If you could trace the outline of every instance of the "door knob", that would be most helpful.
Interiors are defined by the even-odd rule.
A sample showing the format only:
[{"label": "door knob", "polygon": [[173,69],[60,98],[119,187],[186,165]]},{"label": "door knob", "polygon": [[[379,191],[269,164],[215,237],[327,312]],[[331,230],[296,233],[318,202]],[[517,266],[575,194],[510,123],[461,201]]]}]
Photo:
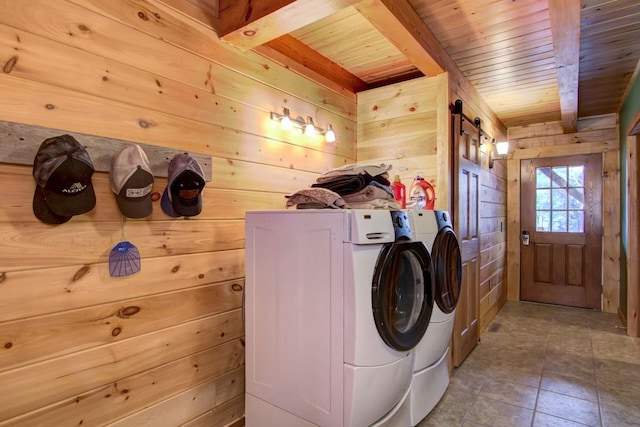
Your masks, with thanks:
[{"label": "door knob", "polygon": [[522,233],[522,243],[524,246],[528,246],[530,242],[530,238],[529,233],[526,229]]}]

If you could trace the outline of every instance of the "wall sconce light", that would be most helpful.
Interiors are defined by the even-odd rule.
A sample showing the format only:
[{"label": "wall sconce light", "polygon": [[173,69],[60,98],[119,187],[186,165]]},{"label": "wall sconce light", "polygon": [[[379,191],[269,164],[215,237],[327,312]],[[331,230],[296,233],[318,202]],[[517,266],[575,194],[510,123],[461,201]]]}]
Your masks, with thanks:
[{"label": "wall sconce light", "polygon": [[319,134],[325,136],[325,141],[331,143],[336,141],[336,136],[331,124],[327,124],[327,130],[317,127],[314,123],[312,117],[308,116],[306,121],[301,117],[292,118],[288,108],[283,108],[283,114],[279,114],[274,112],[269,113],[271,120],[279,122],[283,130],[296,129],[307,136],[313,137]]},{"label": "wall sconce light", "polygon": [[[492,148],[489,153],[489,169],[493,168],[495,159],[500,159],[504,158],[507,154],[509,150],[509,142],[505,141],[494,143]],[[493,155],[494,149],[496,153],[496,156]]]}]

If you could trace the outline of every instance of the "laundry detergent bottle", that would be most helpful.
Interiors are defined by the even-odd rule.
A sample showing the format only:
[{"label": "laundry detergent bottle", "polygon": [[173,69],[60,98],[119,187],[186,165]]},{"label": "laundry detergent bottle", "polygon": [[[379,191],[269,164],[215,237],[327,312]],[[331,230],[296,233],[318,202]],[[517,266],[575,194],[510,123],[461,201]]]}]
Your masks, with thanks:
[{"label": "laundry detergent bottle", "polygon": [[401,181],[399,175],[395,175],[394,180],[392,184],[393,193],[395,201],[399,203],[402,209],[406,209],[406,187]]},{"label": "laundry detergent bottle", "polygon": [[410,188],[409,195],[411,202],[411,206],[416,209],[420,209],[433,210],[435,205],[435,190],[431,184],[423,178],[422,173],[417,173],[415,178]]}]

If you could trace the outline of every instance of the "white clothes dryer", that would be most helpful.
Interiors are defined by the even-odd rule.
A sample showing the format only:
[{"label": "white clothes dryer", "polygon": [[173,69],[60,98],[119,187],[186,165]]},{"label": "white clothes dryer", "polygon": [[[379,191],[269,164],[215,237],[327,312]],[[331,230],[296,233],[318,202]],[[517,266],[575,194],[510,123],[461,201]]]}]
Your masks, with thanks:
[{"label": "white clothes dryer", "polygon": [[450,216],[447,211],[411,210],[409,216],[413,233],[412,240],[424,242],[430,250],[434,267],[435,281],[435,301],[433,313],[429,328],[415,350],[414,369],[410,399],[412,426],[417,425],[435,406],[444,394],[449,384],[449,370],[447,356],[454,324],[455,310],[461,290],[461,257],[459,243],[454,231]]},{"label": "white clothes dryer", "polygon": [[433,275],[431,258],[423,243],[413,241],[406,211],[305,209],[299,210],[246,212],[246,283],[245,287],[246,373],[245,416],[246,426],[312,426],[395,427],[410,425],[409,394],[414,366],[414,347],[419,343],[428,327],[433,307]]}]

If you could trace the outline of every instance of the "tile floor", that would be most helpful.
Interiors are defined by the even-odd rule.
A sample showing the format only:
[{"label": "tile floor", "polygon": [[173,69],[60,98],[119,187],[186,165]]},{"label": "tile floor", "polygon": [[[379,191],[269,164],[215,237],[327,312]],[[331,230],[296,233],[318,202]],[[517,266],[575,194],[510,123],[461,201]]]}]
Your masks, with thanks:
[{"label": "tile floor", "polygon": [[593,426],[613,427],[640,426],[640,339],[627,337],[617,316],[594,311],[538,304],[507,302],[481,336],[481,340],[462,365],[454,371],[448,390],[439,403],[419,427],[478,426],[536,427]]}]

